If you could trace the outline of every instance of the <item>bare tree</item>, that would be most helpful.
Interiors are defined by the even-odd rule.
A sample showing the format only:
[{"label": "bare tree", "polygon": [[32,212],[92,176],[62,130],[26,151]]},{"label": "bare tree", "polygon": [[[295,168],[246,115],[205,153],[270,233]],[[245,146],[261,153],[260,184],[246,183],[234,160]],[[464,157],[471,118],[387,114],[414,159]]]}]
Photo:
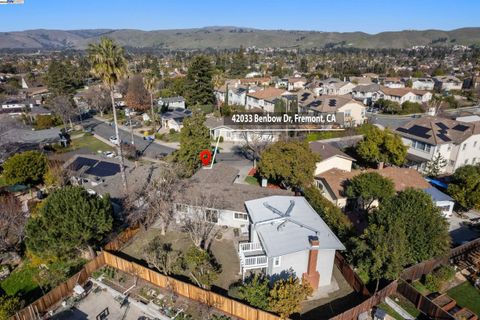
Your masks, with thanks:
[{"label": "bare tree", "polygon": [[85,91],[85,99],[88,105],[92,107],[97,111],[101,113],[99,115],[103,117],[103,114],[112,107],[111,105],[110,94],[107,88],[103,86],[99,85],[98,86],[94,86]]},{"label": "bare tree", "polygon": [[248,131],[242,131],[241,135],[244,142],[243,148],[248,152],[249,152],[251,156],[254,163],[254,167],[256,167],[256,161],[260,158],[260,154],[272,143],[274,139],[273,132],[268,136],[264,135],[262,132]]},{"label": "bare tree", "polygon": [[0,197],[0,252],[5,252],[11,250],[16,250],[18,245],[21,243],[24,235],[24,228],[26,221],[25,213],[22,210],[20,201],[12,194],[8,194]]},{"label": "bare tree", "polygon": [[217,224],[219,217],[219,213],[217,209],[220,205],[220,201],[217,197],[202,190],[198,190],[197,194],[189,194],[190,203],[188,212],[184,214],[184,221],[183,230],[188,233],[192,241],[196,247],[204,249],[208,248],[210,243],[213,238],[220,230]]},{"label": "bare tree", "polygon": [[182,269],[183,259],[182,252],[173,249],[171,243],[164,243],[158,235],[145,246],[144,251],[144,257],[150,267],[154,267],[163,274],[168,275],[179,271]]},{"label": "bare tree", "polygon": [[161,230],[161,234],[164,235],[169,225],[173,218],[174,212],[174,200],[178,195],[182,188],[183,182],[179,175],[182,171],[181,166],[174,164],[170,164],[162,167],[159,176],[146,185],[143,190],[128,197],[125,207],[128,214],[127,218],[130,224],[140,223],[145,229],[155,223],[159,225]]},{"label": "bare tree", "polygon": [[69,122],[71,127],[73,128],[72,119],[71,121],[73,115],[74,116],[76,112],[71,98],[67,96],[61,95],[53,98],[53,99],[50,106],[53,111],[60,117],[63,123],[65,130],[67,126],[67,122]]},{"label": "bare tree", "polygon": [[135,75],[129,78],[128,87],[127,93],[125,97],[125,102],[128,107],[138,111],[146,111],[151,107],[150,102],[150,98],[149,93],[145,87],[142,76],[140,75]]}]

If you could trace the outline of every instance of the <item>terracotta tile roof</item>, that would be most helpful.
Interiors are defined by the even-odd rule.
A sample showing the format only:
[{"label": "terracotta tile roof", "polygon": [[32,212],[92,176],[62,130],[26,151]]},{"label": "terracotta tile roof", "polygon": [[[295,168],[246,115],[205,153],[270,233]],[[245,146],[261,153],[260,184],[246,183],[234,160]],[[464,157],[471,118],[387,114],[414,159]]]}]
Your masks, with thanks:
[{"label": "terracotta tile roof", "polygon": [[247,95],[258,99],[260,99],[267,100],[276,98],[280,96],[287,91],[282,89],[271,87],[269,87],[262,90],[256,92],[250,93]]},{"label": "terracotta tile roof", "polygon": [[357,175],[364,172],[376,172],[384,177],[393,181],[396,192],[402,191],[408,188],[426,189],[432,186],[424,179],[420,173],[413,169],[392,167],[387,167],[382,169],[354,170],[350,172],[337,169],[332,169],[320,174],[320,175],[315,178],[323,180],[337,199],[341,198],[345,198],[344,191],[345,183]]}]

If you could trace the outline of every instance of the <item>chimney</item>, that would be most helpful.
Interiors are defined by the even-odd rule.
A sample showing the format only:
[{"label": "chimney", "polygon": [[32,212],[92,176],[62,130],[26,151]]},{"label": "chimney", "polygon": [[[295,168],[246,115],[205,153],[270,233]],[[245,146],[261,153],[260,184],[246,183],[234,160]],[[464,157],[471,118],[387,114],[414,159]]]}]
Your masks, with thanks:
[{"label": "chimney", "polygon": [[308,281],[314,290],[318,288],[319,284],[320,276],[317,270],[317,264],[318,254],[319,242],[318,237],[310,237],[309,241],[310,241],[311,248],[309,252],[307,272],[303,274],[303,281]]}]

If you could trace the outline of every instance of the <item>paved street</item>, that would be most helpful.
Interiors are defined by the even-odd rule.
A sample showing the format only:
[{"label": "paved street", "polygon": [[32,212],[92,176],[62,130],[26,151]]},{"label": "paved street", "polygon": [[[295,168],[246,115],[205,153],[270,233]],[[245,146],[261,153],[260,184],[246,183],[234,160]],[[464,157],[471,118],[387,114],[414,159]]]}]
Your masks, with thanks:
[{"label": "paved street", "polygon": [[[147,157],[154,158],[161,154],[169,154],[176,150],[169,146],[163,145],[158,142],[149,142],[138,136],[134,135],[135,144],[138,149],[144,152]],[[108,124],[94,118],[86,120],[82,123],[87,127],[92,127],[95,134],[105,139],[108,139],[115,134],[114,132],[114,128]],[[234,150],[227,152],[221,152],[217,154],[216,159],[217,162],[240,162],[247,161],[240,152]],[[119,127],[119,131],[122,141],[129,142],[131,141],[131,134],[130,132]]]}]

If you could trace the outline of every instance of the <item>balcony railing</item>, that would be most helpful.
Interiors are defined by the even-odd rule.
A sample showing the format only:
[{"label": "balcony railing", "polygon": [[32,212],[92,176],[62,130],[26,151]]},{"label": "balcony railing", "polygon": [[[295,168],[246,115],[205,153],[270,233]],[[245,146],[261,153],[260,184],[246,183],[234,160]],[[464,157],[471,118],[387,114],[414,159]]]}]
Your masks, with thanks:
[{"label": "balcony railing", "polygon": [[252,243],[240,243],[238,252],[241,266],[243,270],[247,269],[262,268],[267,267],[268,263],[268,257],[266,256],[261,243],[255,242],[257,243]]}]

